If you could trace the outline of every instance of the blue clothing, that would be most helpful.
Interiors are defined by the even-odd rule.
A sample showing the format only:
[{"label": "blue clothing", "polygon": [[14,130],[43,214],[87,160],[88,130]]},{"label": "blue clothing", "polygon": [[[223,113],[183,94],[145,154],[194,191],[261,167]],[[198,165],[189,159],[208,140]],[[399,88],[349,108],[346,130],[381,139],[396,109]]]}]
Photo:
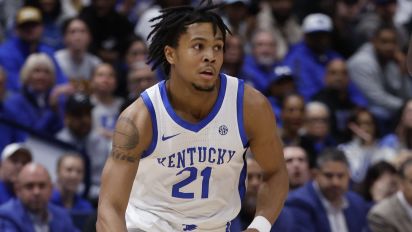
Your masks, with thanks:
[{"label": "blue clothing", "polygon": [[41,133],[46,133],[52,135],[54,134],[63,128],[63,122],[58,112],[54,112],[48,105],[48,94],[43,96],[46,105],[41,107],[37,103],[36,98],[37,98],[35,93],[33,93],[24,86],[21,93],[13,95],[7,101],[6,99],[5,105],[9,108],[12,115],[12,119],[16,122],[29,127]]},{"label": "blue clothing", "polygon": [[284,64],[288,66],[292,69],[296,84],[298,92],[304,97],[305,101],[309,101],[313,95],[320,91],[325,85],[324,82],[325,69],[328,62],[336,58],[340,58],[339,54],[331,50],[326,51],[323,55],[317,55],[307,46],[305,42],[302,42],[295,45],[291,48],[289,52],[286,56],[284,60]]},{"label": "blue clothing", "polygon": [[270,67],[264,67],[258,64],[253,56],[249,56],[245,56],[245,59],[243,63],[243,69],[245,77],[244,76],[245,81],[253,83],[253,85],[256,89],[265,94],[268,90],[271,81],[274,74],[274,68],[278,65],[275,63]]},{"label": "blue clothing", "polygon": [[17,142],[23,142],[25,139],[25,133],[16,129],[11,126],[9,122],[10,118],[14,118],[10,111],[7,107],[5,107],[3,102],[0,102],[0,155],[3,148],[9,144]]},{"label": "blue clothing", "polygon": [[[326,210],[317,194],[312,181],[290,193],[285,205],[291,208],[294,219],[294,232],[331,232],[330,226]],[[349,191],[350,192],[345,193],[345,197],[348,202],[348,207],[343,210],[344,215],[348,231],[353,232],[361,232],[367,230],[367,206],[365,202],[361,197],[354,193]]]},{"label": "blue clothing", "polygon": [[[92,213],[94,210],[90,202],[83,198],[79,195],[76,195],[75,194],[72,208],[68,209],[70,213],[76,213],[80,212],[87,213]],[[50,201],[53,204],[64,208],[63,202],[61,197],[62,197],[60,193],[57,189],[53,189],[52,195]]]},{"label": "blue clothing", "polygon": [[273,225],[270,231],[271,232],[294,232],[293,228],[294,224],[294,218],[292,210],[289,207],[285,206],[284,206],[277,219]]},{"label": "blue clothing", "polygon": [[403,148],[403,145],[400,143],[399,138],[396,134],[389,134],[385,136],[381,139],[381,140],[379,144],[382,147],[388,147],[393,149],[398,150]]},{"label": "blue clothing", "polygon": [[[17,199],[14,199],[9,201],[0,207],[0,231],[5,232],[35,232],[34,226],[32,221],[26,208],[22,205],[21,201]],[[63,209],[59,207],[50,204],[48,205],[49,219],[49,232],[71,232],[78,231],[74,226],[68,213]]]},{"label": "blue clothing", "polygon": [[[3,43],[0,47],[0,64],[5,70],[7,74],[7,79],[6,88],[10,91],[14,92],[18,92],[21,88],[20,81],[20,73],[21,69],[25,62],[27,57],[30,55],[29,44],[16,37],[11,37]],[[54,64],[56,72],[56,84],[66,83],[67,79],[58,65],[53,56],[55,50],[45,45],[40,43],[37,48],[36,52],[43,53],[47,54],[52,60]]]},{"label": "blue clothing", "polygon": [[0,205],[4,204],[5,203],[16,196],[12,189],[11,190],[11,186],[6,185],[6,183],[2,180],[0,180]]}]

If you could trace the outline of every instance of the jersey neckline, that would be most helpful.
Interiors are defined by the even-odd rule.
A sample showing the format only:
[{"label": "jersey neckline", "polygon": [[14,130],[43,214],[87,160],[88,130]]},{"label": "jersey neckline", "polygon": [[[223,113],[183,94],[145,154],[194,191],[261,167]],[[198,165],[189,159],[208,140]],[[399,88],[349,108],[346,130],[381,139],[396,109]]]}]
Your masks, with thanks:
[{"label": "jersey neckline", "polygon": [[227,82],[225,75],[219,73],[220,81],[220,86],[218,96],[210,113],[203,119],[200,122],[194,123],[189,122],[180,117],[174,110],[168,98],[165,81],[162,81],[159,85],[160,92],[162,101],[165,108],[171,118],[175,122],[179,125],[186,129],[194,132],[198,132],[214,119],[217,114],[222,106],[225,95]]}]

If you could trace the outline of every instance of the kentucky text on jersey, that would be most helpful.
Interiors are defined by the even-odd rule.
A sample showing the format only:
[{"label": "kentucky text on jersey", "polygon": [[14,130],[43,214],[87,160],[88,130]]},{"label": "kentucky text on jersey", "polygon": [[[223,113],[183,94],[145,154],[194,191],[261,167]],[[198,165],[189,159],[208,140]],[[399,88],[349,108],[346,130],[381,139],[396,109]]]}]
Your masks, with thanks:
[{"label": "kentucky text on jersey", "polygon": [[205,147],[191,147],[184,149],[179,152],[168,155],[163,157],[157,158],[158,164],[170,168],[184,168],[188,166],[192,166],[198,163],[204,163],[206,162],[212,164],[221,165],[225,163],[229,163],[235,154],[236,152],[233,150],[228,150],[223,148]]}]

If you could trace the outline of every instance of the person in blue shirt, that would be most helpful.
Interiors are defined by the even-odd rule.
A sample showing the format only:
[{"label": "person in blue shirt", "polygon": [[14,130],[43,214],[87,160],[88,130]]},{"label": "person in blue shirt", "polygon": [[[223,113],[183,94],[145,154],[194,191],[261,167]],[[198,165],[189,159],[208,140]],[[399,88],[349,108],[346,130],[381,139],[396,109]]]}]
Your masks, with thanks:
[{"label": "person in blue shirt", "polygon": [[63,73],[57,63],[53,58],[54,49],[40,42],[43,31],[42,16],[39,10],[33,7],[22,7],[17,13],[16,17],[15,34],[6,40],[0,47],[0,63],[4,68],[8,76],[7,87],[8,91],[17,92],[21,88],[19,75],[20,71],[28,56],[33,53],[37,53],[41,52],[47,54],[52,59],[56,72],[56,84],[62,84],[67,82],[67,78]]},{"label": "person in blue shirt", "polygon": [[32,155],[30,150],[22,143],[13,143],[6,146],[3,150],[1,154],[0,171],[0,205],[6,202],[11,199],[16,197],[14,189],[14,185],[17,179],[17,177],[23,166],[32,161]]},{"label": "person in blue shirt", "polygon": [[9,201],[0,207],[0,231],[26,232],[45,231],[73,232],[77,231],[73,224],[69,215],[63,208],[49,204],[49,199],[51,195],[52,187],[51,179],[45,167],[36,163],[30,163],[32,164],[25,165],[18,176],[16,184],[16,192],[17,198]]},{"label": "person in blue shirt", "polygon": [[333,29],[332,21],[329,16],[319,13],[311,14],[304,19],[302,27],[304,32],[304,40],[292,47],[284,59],[283,63],[291,68],[293,72],[298,91],[304,98],[306,102],[310,100],[312,96],[325,86],[323,79],[327,63],[331,60],[340,57],[339,54],[331,49],[331,39],[330,34]]},{"label": "person in blue shirt", "polygon": [[55,183],[50,202],[56,205],[67,209],[75,224],[80,230],[83,226],[85,221],[94,211],[92,204],[87,200],[82,197],[78,192],[80,185],[83,181],[84,173],[85,166],[84,161],[80,154],[72,153],[66,153],[59,158],[57,164],[57,182]]}]

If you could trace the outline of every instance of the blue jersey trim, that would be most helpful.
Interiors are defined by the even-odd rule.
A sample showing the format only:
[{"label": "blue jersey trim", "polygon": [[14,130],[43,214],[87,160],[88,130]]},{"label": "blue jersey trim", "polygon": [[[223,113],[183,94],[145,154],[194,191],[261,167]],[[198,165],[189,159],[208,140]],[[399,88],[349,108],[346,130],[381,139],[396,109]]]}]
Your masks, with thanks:
[{"label": "blue jersey trim", "polygon": [[237,102],[237,119],[239,131],[242,143],[244,148],[247,146],[248,141],[244,126],[243,109],[244,109],[243,105],[244,93],[244,81],[239,79],[238,82]]},{"label": "blue jersey trim", "polygon": [[247,149],[246,149],[243,155],[243,167],[240,174],[238,187],[240,199],[242,201],[245,195],[246,191],[246,186],[247,168],[247,164],[246,157]]},{"label": "blue jersey trim", "polygon": [[144,158],[150,155],[154,150],[157,144],[158,137],[158,133],[156,116],[154,108],[151,100],[146,91],[144,91],[141,95],[143,101],[146,106],[147,107],[150,114],[151,119],[152,123],[152,140],[147,150],[146,150],[142,153],[141,158]]},{"label": "blue jersey trim", "polygon": [[160,82],[159,85],[162,100],[165,107],[170,117],[179,125],[186,129],[194,132],[198,132],[203,128],[211,121],[212,121],[219,111],[222,105],[225,95],[227,83],[226,75],[220,74],[220,87],[217,99],[210,113],[204,119],[197,123],[188,122],[183,119],[176,114],[172,106],[169,101],[166,88],[165,81]]}]

